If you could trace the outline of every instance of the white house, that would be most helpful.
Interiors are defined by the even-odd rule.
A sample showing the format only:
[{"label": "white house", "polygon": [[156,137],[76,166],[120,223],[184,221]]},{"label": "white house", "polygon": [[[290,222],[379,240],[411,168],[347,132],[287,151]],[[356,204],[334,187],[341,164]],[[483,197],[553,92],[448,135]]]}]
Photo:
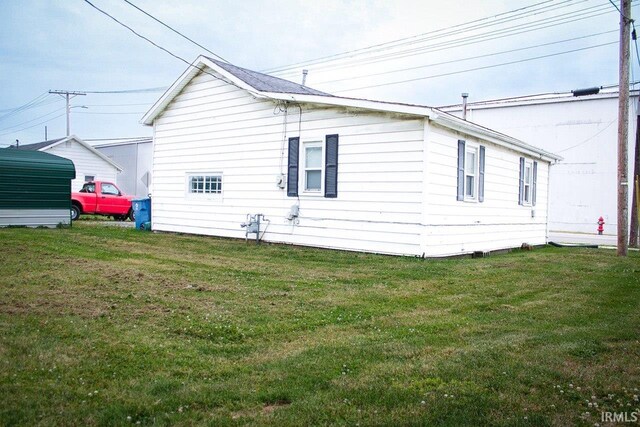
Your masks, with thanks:
[{"label": "white house", "polygon": [[30,144],[19,145],[18,149],[25,150],[31,150],[44,152],[68,159],[74,163],[76,170],[76,177],[72,182],[72,191],[79,191],[85,182],[93,180],[101,180],[105,181],[116,182],[117,176],[122,169],[119,165],[109,158],[75,135],[72,135],[67,137]]},{"label": "white house", "polygon": [[[467,119],[509,134],[563,156],[564,160],[552,169],[551,178],[549,223],[551,240],[570,242],[586,242],[616,244],[617,238],[617,158],[618,96],[617,87],[601,89],[597,94],[575,96],[571,93],[551,93],[468,103]],[[638,112],[638,91],[631,91],[628,150],[629,154],[629,177],[633,176],[633,164],[636,135],[636,116]],[[603,236],[597,234],[597,221],[601,215],[605,222]],[[461,106],[450,106],[441,108],[457,115],[461,115]],[[631,185],[629,195],[630,213],[633,189]]]},{"label": "white house", "polygon": [[152,138],[138,138],[114,140],[110,141],[102,140],[97,144],[92,144],[96,150],[115,162],[122,168],[122,172],[117,175],[116,183],[123,192],[130,195],[134,195],[138,197],[146,197],[149,193],[149,189],[152,173]]},{"label": "white house", "polygon": [[547,243],[548,180],[550,165],[560,157],[505,135],[429,107],[332,96],[304,86],[200,56],[167,91],[141,120],[154,128],[152,220],[154,230],[245,238],[245,231],[239,226],[251,214],[264,214],[260,236],[266,241],[348,250],[415,256],[445,256]]}]

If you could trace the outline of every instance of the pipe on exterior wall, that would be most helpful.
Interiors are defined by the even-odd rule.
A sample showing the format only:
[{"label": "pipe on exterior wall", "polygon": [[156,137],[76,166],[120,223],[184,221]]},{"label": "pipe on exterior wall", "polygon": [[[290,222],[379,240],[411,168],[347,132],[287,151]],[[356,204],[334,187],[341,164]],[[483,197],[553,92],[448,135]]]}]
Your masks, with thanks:
[{"label": "pipe on exterior wall", "polygon": [[462,111],[462,118],[463,120],[467,120],[467,99],[469,95],[468,93],[462,93],[461,95],[463,100]]}]

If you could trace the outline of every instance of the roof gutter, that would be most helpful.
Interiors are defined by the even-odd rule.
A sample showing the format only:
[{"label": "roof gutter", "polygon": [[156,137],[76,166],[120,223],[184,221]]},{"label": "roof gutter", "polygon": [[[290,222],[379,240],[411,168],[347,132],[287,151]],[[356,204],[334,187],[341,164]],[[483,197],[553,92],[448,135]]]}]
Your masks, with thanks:
[{"label": "roof gutter", "polygon": [[395,104],[378,101],[365,100],[332,96],[311,95],[286,93],[268,92],[261,92],[261,94],[268,98],[286,101],[302,103],[310,103],[366,109],[384,112],[405,114],[423,117],[431,117],[434,113],[433,108],[425,107]]}]

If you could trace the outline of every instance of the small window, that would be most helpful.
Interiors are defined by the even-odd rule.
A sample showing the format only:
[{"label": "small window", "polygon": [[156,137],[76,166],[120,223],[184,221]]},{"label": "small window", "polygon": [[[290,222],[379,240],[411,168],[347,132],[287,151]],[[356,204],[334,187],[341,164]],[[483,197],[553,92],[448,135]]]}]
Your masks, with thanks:
[{"label": "small window", "polygon": [[485,159],[486,155],[486,151],[485,146],[470,144],[463,140],[458,140],[456,200],[463,201],[484,202],[485,190],[484,180],[486,163]]},{"label": "small window", "polygon": [[323,147],[322,142],[310,142],[304,144],[304,190],[308,192],[321,192],[322,188],[323,168]]},{"label": "small window", "polygon": [[85,175],[85,179],[84,177],[85,182],[93,182],[95,180],[95,176],[93,175]]},{"label": "small window", "polygon": [[116,195],[116,196],[120,194],[119,190],[113,184],[107,183],[103,183],[101,188],[102,194],[111,195]]},{"label": "small window", "polygon": [[218,174],[214,175],[205,174],[189,175],[188,182],[188,191],[190,194],[217,195],[222,193],[222,175]]},{"label": "small window", "polygon": [[475,200],[477,196],[477,187],[478,161],[477,148],[473,147],[467,147],[465,155],[465,163],[464,167],[465,173],[465,199]]},{"label": "small window", "polygon": [[526,160],[524,171],[524,188],[523,186],[524,194],[523,196],[525,204],[532,204],[532,183],[533,169],[532,162]]}]

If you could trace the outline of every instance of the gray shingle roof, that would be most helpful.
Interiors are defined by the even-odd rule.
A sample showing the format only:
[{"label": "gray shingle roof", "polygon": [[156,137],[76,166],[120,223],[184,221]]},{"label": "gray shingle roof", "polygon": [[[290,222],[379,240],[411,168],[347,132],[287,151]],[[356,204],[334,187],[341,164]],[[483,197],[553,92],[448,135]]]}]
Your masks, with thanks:
[{"label": "gray shingle roof", "polygon": [[286,80],[243,68],[207,57],[208,59],[254,88],[259,91],[267,92],[284,93],[325,96],[333,96],[330,94],[323,92]]},{"label": "gray shingle roof", "polygon": [[20,145],[17,147],[13,145],[9,148],[19,148],[17,149],[23,150],[27,150],[36,151],[46,147],[54,144],[66,138],[59,138],[52,140],[44,141],[36,143]]}]

